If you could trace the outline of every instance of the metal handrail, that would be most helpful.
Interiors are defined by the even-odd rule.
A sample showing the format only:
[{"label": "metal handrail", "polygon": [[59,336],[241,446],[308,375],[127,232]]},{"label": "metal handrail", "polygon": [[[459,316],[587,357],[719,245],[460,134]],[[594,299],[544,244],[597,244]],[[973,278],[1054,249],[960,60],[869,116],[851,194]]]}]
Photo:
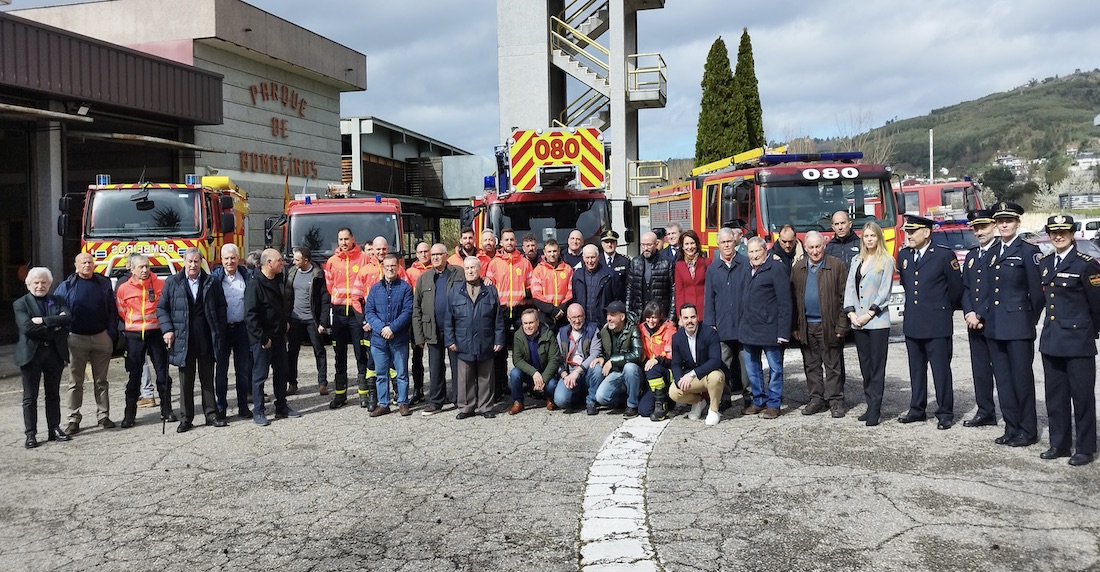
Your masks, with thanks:
[{"label": "metal handrail", "polygon": [[[571,14],[568,18],[569,23],[573,23],[577,18],[582,17],[587,18],[593,11],[589,10],[597,3],[606,4],[608,0],[573,0],[563,9],[559,16],[563,20],[567,20],[567,15]],[[584,5],[575,10],[573,9],[576,4],[583,1]]]},{"label": "metal handrail", "polygon": [[[628,91],[658,91],[663,96],[667,95],[667,67],[660,53],[645,53],[643,54],[635,54],[628,56]],[[644,61],[653,60],[655,57],[655,62],[651,65],[644,66],[638,65]]]},{"label": "metal handrail", "polygon": [[628,169],[630,173],[629,182],[629,192],[631,197],[648,197],[648,188],[644,192],[641,186],[645,183],[667,183],[669,178],[669,168],[666,162],[658,160],[634,160],[629,162]]},{"label": "metal handrail", "polygon": [[574,37],[583,39],[590,46],[594,47],[607,58],[611,58],[609,50],[555,16],[551,16],[551,31],[552,46],[562,50],[573,57],[582,56],[604,70],[604,75],[595,74],[605,79],[610,70],[609,65],[583,48],[573,40],[567,37],[565,33],[571,33]]},{"label": "metal handrail", "polygon": [[576,125],[579,119],[587,118],[604,106],[609,101],[608,98],[598,91],[592,88],[591,87],[575,99],[559,114],[557,122],[561,123],[565,126]]}]

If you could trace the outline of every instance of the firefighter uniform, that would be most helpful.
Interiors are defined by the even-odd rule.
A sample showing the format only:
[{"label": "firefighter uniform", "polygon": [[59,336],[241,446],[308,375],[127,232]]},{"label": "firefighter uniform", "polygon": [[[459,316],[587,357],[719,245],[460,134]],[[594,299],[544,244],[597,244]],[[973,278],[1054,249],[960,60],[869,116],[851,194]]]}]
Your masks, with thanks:
[{"label": "firefighter uniform", "polygon": [[[1039,265],[1041,253],[1038,247],[1025,241],[1017,235],[1007,243],[994,241],[992,266],[993,290],[985,327],[987,338],[990,342],[992,363],[997,391],[1006,428],[1003,436],[996,438],[995,443],[1021,447],[1038,443],[1034,374],[1032,368],[1036,327],[1043,304]],[[1025,211],[1018,204],[1001,202],[994,206],[994,219],[1017,218]]]},{"label": "firefighter uniform", "polygon": [[[1051,448],[1040,456],[1045,459],[1069,456],[1072,449],[1071,465],[1082,465],[1093,461],[1097,450],[1095,395],[1096,361],[1096,341],[1100,327],[1100,262],[1090,256],[1080,253],[1072,244],[1066,252],[1049,254],[1040,261],[1040,271],[1043,288],[1045,315],[1039,348],[1042,357]],[[1048,218],[1047,231],[1073,231],[1076,226],[1071,216],[1056,216]],[[1071,433],[1071,405],[1072,409],[1072,426],[1076,431]]]},{"label": "firefighter uniform", "polygon": [[364,323],[362,302],[365,297],[365,282],[368,258],[353,240],[348,251],[337,251],[324,265],[326,284],[329,292],[333,343],[335,348],[335,394],[329,408],[335,409],[345,404],[347,400],[348,377],[347,346],[352,345],[356,361],[359,392],[362,407],[371,407],[370,398],[376,394],[368,390],[373,384],[373,372],[368,383],[367,360],[368,349],[363,345],[364,335],[363,327]]},{"label": "firefighter uniform", "polygon": [[[990,348],[985,333],[985,319],[988,314],[992,291],[992,281],[991,270],[996,251],[997,242],[994,238],[988,244],[971,248],[967,254],[962,266],[962,307],[964,315],[974,312],[982,327],[976,329],[968,328],[968,338],[977,412],[972,419],[964,421],[964,426],[971,427],[996,425],[996,410],[993,393],[994,382]],[[994,223],[991,209],[980,209],[967,212],[969,227]]]},{"label": "firefighter uniform", "polygon": [[[484,271],[485,277],[489,279],[497,290],[501,306],[504,312],[505,340],[512,340],[517,329],[521,314],[528,305],[528,297],[532,266],[520,250],[508,253],[500,249]],[[501,396],[507,395],[508,370],[507,366],[509,343],[496,354],[494,361],[496,395]]]},{"label": "firefighter uniform", "polygon": [[[911,397],[909,411],[898,420],[903,423],[926,420],[927,392],[927,371],[931,365],[937,403],[936,415],[939,429],[947,429],[953,425],[953,392],[951,366],[953,325],[952,316],[962,293],[962,279],[957,258],[952,250],[934,245],[929,241],[921,251],[908,246],[899,251],[897,265],[901,284],[905,292],[905,319],[903,323],[911,381]],[[909,215],[903,229],[909,231],[932,228],[935,223],[927,218]]]},{"label": "firefighter uniform", "polygon": [[133,426],[140,392],[141,378],[147,354],[152,362],[160,401],[162,418],[173,422],[177,420],[171,409],[171,389],[169,383],[167,350],[156,314],[156,307],[161,295],[163,281],[153,273],[143,282],[134,274],[117,288],[116,303],[119,315],[123,322],[127,353],[125,362],[128,378],[125,393],[126,402],[122,428]]},{"label": "firefighter uniform", "polygon": [[[563,261],[559,260],[556,267],[552,267],[547,261],[543,260],[531,272],[530,285],[532,302],[540,312],[544,323],[556,330],[563,326],[566,322],[564,315],[573,298],[572,286],[573,268]],[[562,317],[559,321],[556,316],[560,310]]]}]

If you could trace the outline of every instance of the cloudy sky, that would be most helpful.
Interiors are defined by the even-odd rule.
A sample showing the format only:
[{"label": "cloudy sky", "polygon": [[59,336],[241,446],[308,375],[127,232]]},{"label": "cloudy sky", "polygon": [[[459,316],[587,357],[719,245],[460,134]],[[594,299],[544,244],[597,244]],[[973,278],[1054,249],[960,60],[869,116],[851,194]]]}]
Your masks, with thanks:
[{"label": "cloudy sky", "polygon": [[[875,127],[892,118],[905,118],[1047,77],[1100,67],[1100,2],[1076,0],[962,2],[939,0],[879,2],[828,0],[764,4],[721,0],[672,0],[663,8],[639,13],[639,52],[660,52],[668,67],[668,107],[639,113],[641,158],[658,159],[693,156],[702,69],[711,43],[721,35],[734,61],[742,27],[748,27],[752,41],[768,139],[779,140],[805,135],[825,137]],[[409,0],[402,2],[379,0],[252,0],[252,4],[368,55],[368,91],[343,95],[342,116],[372,115],[479,154],[490,154],[498,134],[495,0]],[[57,4],[56,0],[13,0],[10,8]]]}]

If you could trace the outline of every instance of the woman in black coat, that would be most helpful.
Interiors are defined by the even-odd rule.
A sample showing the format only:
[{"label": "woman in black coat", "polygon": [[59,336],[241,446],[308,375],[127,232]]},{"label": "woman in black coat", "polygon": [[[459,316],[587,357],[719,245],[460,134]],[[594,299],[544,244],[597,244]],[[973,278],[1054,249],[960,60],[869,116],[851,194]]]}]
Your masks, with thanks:
[{"label": "woman in black coat", "polygon": [[60,380],[69,356],[67,341],[72,316],[63,299],[48,294],[54,278],[48,268],[34,267],[28,273],[25,282],[29,292],[14,302],[13,307],[19,334],[19,339],[15,350],[14,363],[21,368],[23,385],[23,398],[22,403],[26,440],[25,445],[27,449],[37,447],[37,404],[40,379],[44,379],[45,407],[50,441],[67,441],[71,438],[60,429]]}]

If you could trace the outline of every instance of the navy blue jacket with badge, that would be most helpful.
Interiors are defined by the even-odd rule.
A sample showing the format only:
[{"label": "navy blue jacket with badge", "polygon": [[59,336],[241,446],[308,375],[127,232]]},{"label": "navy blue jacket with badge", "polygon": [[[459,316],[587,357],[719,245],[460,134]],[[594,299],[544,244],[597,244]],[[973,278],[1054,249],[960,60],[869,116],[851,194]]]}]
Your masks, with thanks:
[{"label": "navy blue jacket with badge", "polygon": [[[792,334],[792,320],[793,304],[789,274],[784,262],[776,259],[774,255],[768,255],[753,276],[751,262],[741,268],[743,290],[741,294],[737,339],[743,344],[761,346],[778,346],[780,338],[789,340]],[[719,304],[726,303],[723,299]]]},{"label": "navy blue jacket with badge", "polygon": [[996,258],[992,261],[993,293],[989,312],[986,317],[985,335],[988,339],[1003,340],[1034,340],[1036,326],[1043,307],[1043,296],[1040,278],[1039,261],[1042,253],[1038,247],[1017,237],[1004,253],[1000,253],[1001,246],[995,243],[992,248]]},{"label": "navy blue jacket with badge", "polygon": [[[979,255],[981,247],[974,247],[970,249],[963,263],[962,274],[963,293],[961,303],[964,315],[971,312],[975,313],[980,321],[984,322],[991,304],[993,287],[992,268],[992,262],[1000,247],[994,244],[989,247],[983,256]],[[985,329],[976,331],[983,333]]]},{"label": "navy blue jacket with badge", "polygon": [[1042,354],[1059,357],[1089,357],[1097,354],[1095,341],[1100,329],[1100,263],[1094,257],[1080,253],[1074,246],[1055,269],[1055,254],[1044,257],[1040,262],[1040,267],[1046,312],[1039,348]]},{"label": "navy blue jacket with badge", "polygon": [[915,249],[906,246],[900,250],[897,259],[900,282],[905,292],[905,311],[903,323],[903,334],[908,337],[919,339],[950,337],[953,333],[952,315],[959,302],[962,292],[962,279],[957,258],[953,250],[929,244],[919,262],[915,260]]}]

